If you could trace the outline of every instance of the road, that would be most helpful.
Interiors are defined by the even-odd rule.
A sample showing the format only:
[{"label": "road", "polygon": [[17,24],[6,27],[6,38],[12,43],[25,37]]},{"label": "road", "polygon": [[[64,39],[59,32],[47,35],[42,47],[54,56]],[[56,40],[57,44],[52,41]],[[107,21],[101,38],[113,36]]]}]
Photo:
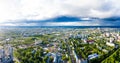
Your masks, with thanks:
[{"label": "road", "polygon": [[74,59],[75,61],[73,54],[72,56],[72,51],[69,44],[67,40],[65,40],[68,52],[68,56],[69,55],[72,62],[72,63],[76,63],[75,62]]}]

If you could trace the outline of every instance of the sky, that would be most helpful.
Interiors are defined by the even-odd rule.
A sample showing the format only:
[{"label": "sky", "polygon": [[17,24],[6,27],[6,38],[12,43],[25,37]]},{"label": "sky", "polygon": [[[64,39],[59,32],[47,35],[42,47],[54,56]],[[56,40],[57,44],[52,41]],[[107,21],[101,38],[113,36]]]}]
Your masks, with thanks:
[{"label": "sky", "polygon": [[[0,0],[0,26],[120,26],[120,7],[120,0]],[[117,19],[112,19],[111,21],[111,18],[114,18],[117,17]],[[105,20],[108,19],[110,20]]]}]

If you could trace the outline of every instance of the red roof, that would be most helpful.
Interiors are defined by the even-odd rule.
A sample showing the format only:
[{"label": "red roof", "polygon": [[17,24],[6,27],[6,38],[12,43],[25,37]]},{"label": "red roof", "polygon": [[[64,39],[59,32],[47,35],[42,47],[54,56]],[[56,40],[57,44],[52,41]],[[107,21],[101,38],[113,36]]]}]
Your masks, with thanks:
[{"label": "red roof", "polygon": [[94,40],[87,40],[87,42],[94,42]]}]

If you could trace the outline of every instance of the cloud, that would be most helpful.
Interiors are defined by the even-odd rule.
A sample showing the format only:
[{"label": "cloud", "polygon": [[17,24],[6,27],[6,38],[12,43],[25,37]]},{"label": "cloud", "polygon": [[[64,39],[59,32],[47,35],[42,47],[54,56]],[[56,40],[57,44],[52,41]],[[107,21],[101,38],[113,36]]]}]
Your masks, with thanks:
[{"label": "cloud", "polygon": [[10,23],[0,23],[0,26],[37,26],[37,23],[25,23],[23,22],[19,23],[15,22],[17,23],[12,23],[8,22]]},{"label": "cloud", "polygon": [[14,22],[10,23],[12,22],[4,23],[0,23],[0,26],[120,26],[119,22],[120,24],[120,21],[103,21],[95,20],[93,21],[82,21],[78,22],[80,21],[68,22],[61,22],[63,21],[59,22],[43,22],[39,21],[35,22]]},{"label": "cloud", "polygon": [[73,0],[75,1],[71,0],[0,0],[0,22],[13,21],[31,20],[38,20],[51,18],[64,15],[79,17],[93,17],[104,18],[114,16],[120,16],[120,0]]}]

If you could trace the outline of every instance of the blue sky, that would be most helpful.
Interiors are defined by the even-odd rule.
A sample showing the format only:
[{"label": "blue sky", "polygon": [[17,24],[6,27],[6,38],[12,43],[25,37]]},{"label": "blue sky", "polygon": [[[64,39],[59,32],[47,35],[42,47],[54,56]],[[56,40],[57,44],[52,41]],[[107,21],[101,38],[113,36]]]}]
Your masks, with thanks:
[{"label": "blue sky", "polygon": [[120,26],[120,7],[120,0],[0,0],[0,26]]}]

